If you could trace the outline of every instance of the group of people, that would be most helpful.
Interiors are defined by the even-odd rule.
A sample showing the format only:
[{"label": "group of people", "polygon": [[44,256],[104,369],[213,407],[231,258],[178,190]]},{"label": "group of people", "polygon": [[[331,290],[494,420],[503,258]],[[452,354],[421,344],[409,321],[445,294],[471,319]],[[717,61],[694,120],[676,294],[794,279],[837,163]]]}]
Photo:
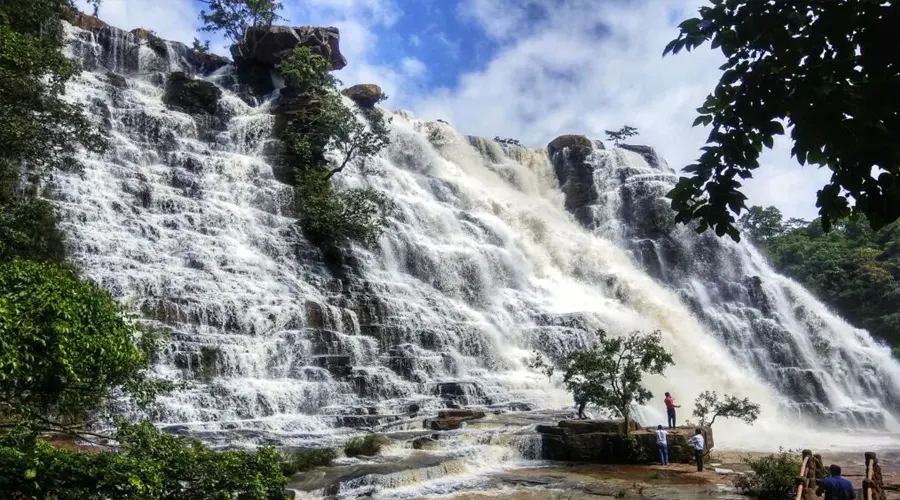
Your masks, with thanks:
[{"label": "group of people", "polygon": [[[816,490],[816,496],[826,495],[824,500],[856,500],[856,492],[851,482],[841,476],[841,467],[833,463],[829,468],[830,476],[822,480]],[[687,442],[694,447],[698,473],[703,471],[703,455],[705,444],[705,439],[702,433],[702,429],[698,428],[693,436]],[[663,465],[668,465],[668,444],[667,439],[668,433],[662,425],[658,425],[656,432],[660,461]],[[664,401],[666,408],[669,429],[675,429],[676,417],[675,408],[680,408],[675,403],[670,393],[666,392]]]}]

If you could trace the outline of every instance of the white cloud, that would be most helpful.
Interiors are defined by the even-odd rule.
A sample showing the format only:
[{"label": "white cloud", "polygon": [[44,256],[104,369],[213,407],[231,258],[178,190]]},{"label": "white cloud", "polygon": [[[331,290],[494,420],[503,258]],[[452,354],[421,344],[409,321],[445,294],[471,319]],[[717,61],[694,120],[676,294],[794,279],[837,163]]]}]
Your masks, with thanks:
[{"label": "white cloud", "polygon": [[[413,107],[422,117],[447,119],[465,134],[511,136],[533,146],[544,146],[558,134],[579,133],[603,140],[605,130],[628,124],[638,127],[641,133],[636,142],[653,145],[676,170],[696,159],[708,133],[703,127],[691,128],[696,109],[718,81],[722,55],[707,49],[661,58],[664,45],[678,34],[674,24],[696,12],[705,0],[526,0],[468,0],[459,7],[460,18],[474,22],[503,47],[484,68],[461,76],[457,87],[436,90]],[[800,168],[789,156],[788,142],[779,140],[774,151],[762,155],[763,168],[745,185],[750,204],[776,204],[789,216],[815,217],[815,192],[825,181],[828,172]]]},{"label": "white cloud", "polygon": [[[104,0],[99,9],[99,18],[110,25],[123,29],[130,30],[141,27],[153,30],[162,38],[190,44],[195,36],[200,24],[198,13],[192,4],[192,0]],[[77,0],[76,4],[81,10],[90,14],[92,9],[85,0]]]},{"label": "white cloud", "polygon": [[418,78],[422,76],[426,73],[427,69],[424,63],[419,59],[411,57],[404,57],[401,62],[401,67],[404,74],[411,78]]}]

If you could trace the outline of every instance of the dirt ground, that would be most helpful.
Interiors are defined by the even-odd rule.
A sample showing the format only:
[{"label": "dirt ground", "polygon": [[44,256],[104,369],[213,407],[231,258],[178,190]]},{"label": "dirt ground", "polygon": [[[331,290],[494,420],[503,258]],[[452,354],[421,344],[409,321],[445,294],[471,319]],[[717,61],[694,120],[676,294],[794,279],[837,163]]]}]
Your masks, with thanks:
[{"label": "dirt ground", "polygon": [[[689,500],[700,498],[719,500],[731,500],[746,499],[733,488],[732,481],[734,474],[748,470],[742,459],[749,456],[762,456],[766,453],[714,451],[703,472],[698,473],[695,466],[680,464],[643,466],[623,465],[613,466],[590,464],[561,464],[557,466],[509,471],[496,477],[496,485],[488,491],[462,493],[451,497],[456,500],[495,500],[499,499],[536,500],[636,499]],[[844,476],[859,488],[865,473],[865,467],[862,453],[822,454],[826,466],[835,463],[842,466]],[[900,500],[900,457],[879,457],[885,482],[887,500]]]}]

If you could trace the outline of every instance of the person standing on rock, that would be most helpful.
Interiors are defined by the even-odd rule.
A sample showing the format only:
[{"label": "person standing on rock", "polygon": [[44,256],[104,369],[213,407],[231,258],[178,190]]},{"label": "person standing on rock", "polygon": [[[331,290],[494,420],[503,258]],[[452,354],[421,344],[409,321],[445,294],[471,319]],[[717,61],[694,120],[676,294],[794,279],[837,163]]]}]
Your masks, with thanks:
[{"label": "person standing on rock", "polygon": [[660,458],[662,465],[669,465],[668,456],[667,435],[668,435],[667,431],[663,429],[663,425],[658,425],[656,432],[657,443],[659,452]]},{"label": "person standing on rock", "polygon": [[587,404],[587,396],[583,392],[576,390],[574,393],[574,397],[577,407],[578,419],[584,419],[588,418],[584,415],[584,411]]},{"label": "person standing on rock", "polygon": [[823,479],[816,490],[816,496],[821,496],[824,492],[825,496],[825,500],[856,500],[856,494],[851,482],[841,476],[841,467],[833,463],[829,468],[830,470],[830,477]]},{"label": "person standing on rock", "polygon": [[679,408],[680,406],[675,405],[674,401],[669,392],[666,392],[664,401],[666,406],[668,421],[668,425],[670,429],[674,429],[676,425],[676,417],[675,408]]},{"label": "person standing on rock", "polygon": [[698,428],[695,434],[687,441],[694,446],[697,465],[697,471],[702,473],[703,469],[703,455],[705,443],[705,439],[702,433],[702,429]]}]

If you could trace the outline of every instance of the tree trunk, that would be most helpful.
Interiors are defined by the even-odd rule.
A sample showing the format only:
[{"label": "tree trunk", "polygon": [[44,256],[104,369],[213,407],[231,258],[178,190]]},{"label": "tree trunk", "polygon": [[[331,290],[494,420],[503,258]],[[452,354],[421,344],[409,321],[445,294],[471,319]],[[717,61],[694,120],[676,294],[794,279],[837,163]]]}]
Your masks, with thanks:
[{"label": "tree trunk", "polygon": [[627,409],[623,412],[624,418],[624,433],[626,436],[630,434],[629,417],[630,417],[629,412]]}]

